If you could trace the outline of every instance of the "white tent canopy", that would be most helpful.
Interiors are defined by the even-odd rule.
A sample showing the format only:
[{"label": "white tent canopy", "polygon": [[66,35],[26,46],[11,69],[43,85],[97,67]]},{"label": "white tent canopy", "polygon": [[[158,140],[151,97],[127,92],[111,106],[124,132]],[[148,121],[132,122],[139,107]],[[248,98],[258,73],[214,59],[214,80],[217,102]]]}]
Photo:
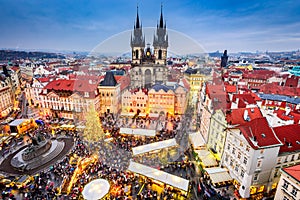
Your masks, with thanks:
[{"label": "white tent canopy", "polygon": [[145,153],[161,149],[165,148],[174,147],[172,146],[177,146],[176,140],[173,138],[174,139],[170,139],[162,141],[152,143],[135,147],[132,148],[132,151],[134,156],[136,155]]},{"label": "white tent canopy", "polygon": [[128,169],[129,171],[140,174],[167,184],[182,190],[187,191],[188,191],[189,181],[180,177],[161,171],[154,168],[149,167],[145,165],[140,164],[132,161],[131,160]]},{"label": "white tent canopy", "polygon": [[124,128],[120,128],[120,134],[134,135],[145,136],[150,136],[154,137],[156,135],[156,131],[154,130],[140,129]]},{"label": "white tent canopy", "polygon": [[213,184],[227,181],[231,181],[232,179],[227,170],[228,169],[218,167],[215,167],[211,168],[207,168],[205,169],[207,173],[208,173]]},{"label": "white tent canopy", "polygon": [[102,198],[109,192],[110,186],[109,182],[107,180],[103,179],[97,179],[88,183],[84,188],[82,192],[84,199],[89,200],[97,200]]},{"label": "white tent canopy", "polygon": [[216,160],[213,155],[212,155],[210,151],[206,150],[195,150],[195,151],[198,155],[198,156],[201,160],[205,168],[206,167],[210,167],[217,166],[218,164]]},{"label": "white tent canopy", "polygon": [[197,133],[190,133],[189,136],[189,140],[195,149],[197,147],[205,146],[205,144],[206,144],[204,139],[202,135],[201,134],[196,132]]}]

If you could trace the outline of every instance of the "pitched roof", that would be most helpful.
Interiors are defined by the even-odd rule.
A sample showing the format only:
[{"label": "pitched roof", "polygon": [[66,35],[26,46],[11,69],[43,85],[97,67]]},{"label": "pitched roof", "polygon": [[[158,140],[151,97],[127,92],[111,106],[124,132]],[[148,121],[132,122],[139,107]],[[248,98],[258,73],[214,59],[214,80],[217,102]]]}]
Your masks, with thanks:
[{"label": "pitched roof", "polygon": [[237,91],[237,87],[234,85],[225,85],[226,92],[229,93],[236,93]]},{"label": "pitched roof", "polygon": [[217,110],[218,109],[226,110],[227,108],[227,104],[228,96],[226,92],[225,93],[225,88],[223,84],[219,85],[215,85],[207,84],[206,87],[206,93],[211,100],[213,105],[213,109]]},{"label": "pitched roof", "polygon": [[260,87],[260,92],[266,94],[275,94],[289,96],[300,96],[300,88],[296,87],[298,86],[294,87],[282,86],[278,85],[278,83],[267,83],[269,84],[265,84]]},{"label": "pitched roof", "polygon": [[45,87],[44,89],[62,91],[71,91],[76,92],[74,91],[83,92],[93,92],[97,90],[97,84],[90,84],[88,80],[56,80],[49,82]]},{"label": "pitched roof", "polygon": [[300,172],[299,174],[300,169],[300,165],[294,165],[296,166],[286,167],[288,168],[283,168],[283,171],[290,175],[291,176],[299,182],[300,182]]},{"label": "pitched roof", "polygon": [[249,121],[254,120],[254,119],[263,117],[263,116],[259,108],[257,107],[253,107],[255,108],[244,108],[232,109],[231,112],[227,113],[226,118],[227,123],[231,125],[242,125],[248,122],[248,121],[244,119],[244,115],[246,110],[248,117],[249,115]]},{"label": "pitched roof", "polygon": [[111,71],[107,71],[104,77],[104,79],[101,83],[100,81],[100,86],[116,86],[117,82],[115,78],[113,73]]},{"label": "pitched roof", "polygon": [[264,117],[262,118],[257,118],[250,121],[241,126],[239,126],[239,128],[241,132],[244,136],[252,148],[257,149],[272,146],[281,146],[282,144],[278,138],[277,138],[272,129],[269,125],[266,118]]},{"label": "pitched roof", "polygon": [[280,153],[289,152],[300,151],[300,125],[298,124],[293,124],[289,125],[281,126],[273,128],[274,131],[276,135],[283,144],[284,145],[280,147]]}]

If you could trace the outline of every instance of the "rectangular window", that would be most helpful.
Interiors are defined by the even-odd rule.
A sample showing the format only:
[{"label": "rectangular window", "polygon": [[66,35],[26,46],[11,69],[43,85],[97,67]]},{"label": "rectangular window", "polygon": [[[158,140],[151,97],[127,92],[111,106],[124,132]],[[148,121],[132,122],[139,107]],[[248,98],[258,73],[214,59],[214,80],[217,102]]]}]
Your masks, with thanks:
[{"label": "rectangular window", "polygon": [[257,164],[257,168],[261,167],[262,160],[258,160]]},{"label": "rectangular window", "polygon": [[239,160],[241,158],[241,154],[242,153],[238,152],[238,156],[237,156]]},{"label": "rectangular window", "polygon": [[245,171],[243,170],[241,170],[241,176],[243,179]]},{"label": "rectangular window", "polygon": [[239,168],[237,164],[235,167],[235,171],[238,172],[238,168]]},{"label": "rectangular window", "polygon": [[258,179],[258,174],[254,174],[253,181],[257,181]]},{"label": "rectangular window", "polygon": [[297,190],[294,186],[291,193],[293,196],[297,196]]},{"label": "rectangular window", "polygon": [[246,165],[247,163],[247,157],[244,157],[243,163]]},{"label": "rectangular window", "polygon": [[229,143],[227,147],[228,149],[229,151],[230,149],[230,145]]},{"label": "rectangular window", "polygon": [[288,187],[288,182],[284,180],[284,184],[281,186],[285,189],[289,188]]},{"label": "rectangular window", "polygon": [[247,146],[246,149],[247,152],[251,151],[250,150],[250,146]]},{"label": "rectangular window", "polygon": [[233,154],[235,154],[235,148],[233,148],[232,151]]}]

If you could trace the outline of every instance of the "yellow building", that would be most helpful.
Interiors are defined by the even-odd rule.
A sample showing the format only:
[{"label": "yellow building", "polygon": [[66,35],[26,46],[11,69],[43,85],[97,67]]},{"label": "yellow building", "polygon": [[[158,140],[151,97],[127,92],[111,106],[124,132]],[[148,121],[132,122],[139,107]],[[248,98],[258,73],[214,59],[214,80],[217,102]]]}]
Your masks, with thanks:
[{"label": "yellow building", "polygon": [[186,70],[184,74],[184,78],[186,79],[190,86],[189,98],[189,102],[194,105],[197,101],[199,94],[200,90],[202,87],[204,82],[208,80],[209,76],[210,76],[211,68],[200,68],[194,69],[190,68]]}]

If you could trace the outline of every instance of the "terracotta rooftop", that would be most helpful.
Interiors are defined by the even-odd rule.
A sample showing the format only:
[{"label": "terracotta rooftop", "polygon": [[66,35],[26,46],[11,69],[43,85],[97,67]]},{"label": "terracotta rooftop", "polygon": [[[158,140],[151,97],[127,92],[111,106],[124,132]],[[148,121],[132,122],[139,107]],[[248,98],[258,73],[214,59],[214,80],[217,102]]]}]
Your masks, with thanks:
[{"label": "terracotta rooftop", "polygon": [[249,117],[249,121],[253,120],[257,118],[261,118],[263,117],[261,111],[260,113],[260,109],[257,107],[253,108],[244,108],[232,109],[230,113],[229,111],[226,116],[226,120],[228,124],[233,125],[242,125],[248,122],[248,121],[244,119],[244,117],[245,111]]},{"label": "terracotta rooftop", "polygon": [[88,80],[55,80],[50,82],[43,88],[49,90],[66,91],[70,91],[77,92],[75,91],[82,92],[93,92],[97,90],[97,88],[98,84],[90,84]]},{"label": "terracotta rooftop", "polygon": [[241,132],[244,136],[252,148],[256,149],[273,146],[281,146],[282,144],[280,141],[275,135],[272,129],[269,125],[265,117],[261,118],[257,118],[250,121],[241,126],[239,126],[239,128]]},{"label": "terracotta rooftop", "polygon": [[291,124],[293,125],[289,125],[281,126],[273,128],[274,131],[276,135],[283,144],[284,145],[280,147],[280,153],[289,152],[299,151],[300,149],[300,125],[298,124]]},{"label": "terracotta rooftop", "polygon": [[283,168],[283,171],[290,175],[291,176],[299,182],[300,182],[300,172],[299,174],[300,169],[300,165],[299,164],[297,165],[285,168]]}]

